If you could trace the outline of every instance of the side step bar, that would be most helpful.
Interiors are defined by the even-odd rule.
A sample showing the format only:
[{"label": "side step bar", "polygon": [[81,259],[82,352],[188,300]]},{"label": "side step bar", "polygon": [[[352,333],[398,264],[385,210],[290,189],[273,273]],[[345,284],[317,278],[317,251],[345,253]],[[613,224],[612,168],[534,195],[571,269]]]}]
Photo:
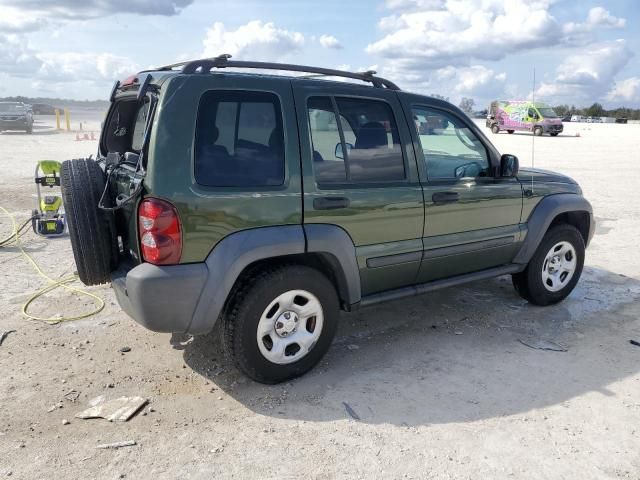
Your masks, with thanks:
[{"label": "side step bar", "polygon": [[474,281],[515,273],[522,271],[524,265],[514,264],[511,264],[480,271],[425,283],[396,289],[366,296],[362,298],[359,307],[364,307],[384,302],[417,295],[436,290]]}]

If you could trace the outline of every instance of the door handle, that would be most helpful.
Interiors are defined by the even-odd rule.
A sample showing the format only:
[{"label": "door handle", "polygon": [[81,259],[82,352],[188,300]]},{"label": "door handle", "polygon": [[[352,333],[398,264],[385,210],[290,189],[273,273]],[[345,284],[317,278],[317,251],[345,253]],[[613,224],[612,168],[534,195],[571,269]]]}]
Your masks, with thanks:
[{"label": "door handle", "polygon": [[436,204],[442,204],[458,202],[459,200],[459,194],[456,192],[437,192],[432,195],[432,201]]},{"label": "door handle", "polygon": [[313,205],[314,209],[319,210],[328,210],[337,209],[348,208],[350,204],[350,200],[345,197],[319,197],[313,199]]}]

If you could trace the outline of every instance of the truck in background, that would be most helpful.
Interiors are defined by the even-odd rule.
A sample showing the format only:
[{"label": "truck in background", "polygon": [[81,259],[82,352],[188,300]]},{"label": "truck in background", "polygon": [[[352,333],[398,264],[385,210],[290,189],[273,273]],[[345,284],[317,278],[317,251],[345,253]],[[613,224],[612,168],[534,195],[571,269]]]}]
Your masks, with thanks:
[{"label": "truck in background", "polygon": [[540,136],[547,133],[552,136],[556,136],[563,131],[563,126],[562,121],[552,108],[542,103],[534,103],[530,101],[522,100],[524,101],[493,101],[490,105],[486,121],[486,125],[495,135],[502,130],[506,130],[510,135],[515,131],[525,131],[532,132],[535,136]]}]

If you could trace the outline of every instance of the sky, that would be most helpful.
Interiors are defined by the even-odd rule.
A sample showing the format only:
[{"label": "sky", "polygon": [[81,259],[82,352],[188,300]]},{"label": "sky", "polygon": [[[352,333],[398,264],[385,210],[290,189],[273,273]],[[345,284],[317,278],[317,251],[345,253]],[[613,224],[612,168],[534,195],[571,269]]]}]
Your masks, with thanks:
[{"label": "sky", "polygon": [[514,99],[532,97],[553,104],[567,103],[585,107],[597,101],[612,109],[621,105],[640,108],[640,0],[330,0],[314,1],[296,0],[243,1],[201,0],[0,0],[0,95],[49,96],[79,99],[106,99],[113,81],[143,69],[179,61],[229,53],[237,60],[278,61],[353,70],[374,70],[398,84],[402,89],[420,93],[444,95],[457,104],[462,97],[472,97],[480,109],[493,99]]}]

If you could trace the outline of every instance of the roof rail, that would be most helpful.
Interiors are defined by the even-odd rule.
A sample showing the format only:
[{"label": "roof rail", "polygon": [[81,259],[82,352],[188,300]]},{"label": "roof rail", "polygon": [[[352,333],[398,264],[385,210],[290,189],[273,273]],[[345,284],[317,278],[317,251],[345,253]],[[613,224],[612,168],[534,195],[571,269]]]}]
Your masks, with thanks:
[{"label": "roof rail", "polygon": [[240,68],[274,70],[290,71],[311,73],[320,76],[342,77],[355,79],[370,83],[374,86],[380,88],[385,88],[393,90],[401,90],[396,84],[384,78],[375,75],[375,71],[371,70],[363,72],[352,72],[340,70],[309,66],[279,63],[250,61],[230,61],[231,55],[224,54],[217,57],[201,59],[176,63],[163,66],[156,70],[171,70],[178,67],[182,67],[182,73],[188,74],[201,73],[206,73],[210,71],[214,68]]}]

